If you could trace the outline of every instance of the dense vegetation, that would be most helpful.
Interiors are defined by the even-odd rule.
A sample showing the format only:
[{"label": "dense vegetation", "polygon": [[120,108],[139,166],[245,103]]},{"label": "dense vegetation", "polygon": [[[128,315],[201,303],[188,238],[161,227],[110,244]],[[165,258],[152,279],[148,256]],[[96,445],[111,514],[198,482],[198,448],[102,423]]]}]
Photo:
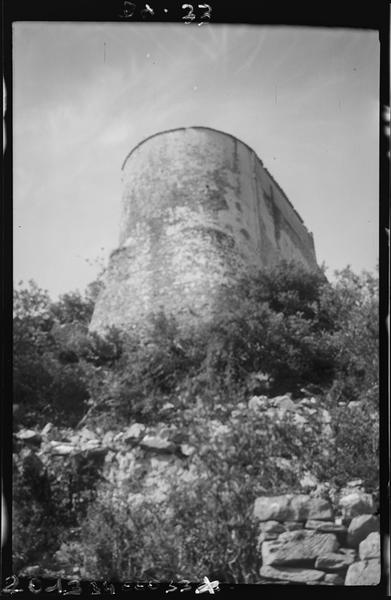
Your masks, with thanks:
[{"label": "dense vegetation", "polygon": [[[179,330],[174,315],[155,314],[143,336],[125,335],[112,329],[104,339],[87,331],[94,304],[97,286],[91,286],[84,295],[70,292],[55,302],[34,283],[16,288],[14,302],[14,427],[42,427],[49,421],[58,427],[75,427],[80,423],[119,431],[135,421],[149,425],[166,421],[187,434],[186,441],[197,448],[198,483],[171,482],[172,490],[166,504],[158,507],[147,501],[136,507],[113,500],[111,487],[97,482],[87,470],[76,476],[71,462],[49,477],[50,494],[34,493],[34,486],[15,469],[15,537],[15,554],[20,565],[42,560],[43,552],[52,553],[65,541],[69,546],[70,562],[83,560],[88,573],[120,578],[193,576],[214,569],[216,576],[233,581],[255,581],[257,571],[256,536],[250,519],[253,499],[262,492],[281,493],[298,488],[300,477],[309,468],[319,480],[341,485],[350,479],[363,478],[368,487],[376,488],[378,476],[378,279],[367,272],[357,276],[348,268],[337,274],[335,281],[329,284],[322,272],[312,273],[283,262],[279,267],[255,276],[248,276],[221,293],[220,305],[212,322],[192,330]],[[265,414],[248,415],[247,402],[254,395],[274,396],[290,392],[293,399],[315,395],[332,414],[331,435],[335,442],[321,438],[321,424],[315,416],[305,434],[288,416],[279,424]],[[223,441],[216,436],[212,426],[216,421],[226,429]],[[26,529],[35,543],[28,551],[22,549]],[[79,502],[69,502],[70,480]],[[281,459],[288,459],[299,466],[295,469],[288,468]],[[353,414],[347,403],[352,401],[360,401]]]}]

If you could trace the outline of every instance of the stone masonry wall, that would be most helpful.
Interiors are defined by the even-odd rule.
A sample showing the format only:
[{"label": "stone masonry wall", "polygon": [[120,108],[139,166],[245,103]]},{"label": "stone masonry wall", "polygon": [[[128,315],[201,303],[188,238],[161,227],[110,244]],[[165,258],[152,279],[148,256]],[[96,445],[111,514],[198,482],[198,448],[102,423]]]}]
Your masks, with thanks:
[{"label": "stone masonry wall", "polygon": [[317,268],[313,239],[289,201],[255,154],[250,148],[230,135],[207,128],[198,127],[170,131],[155,135],[138,145],[127,157],[123,166],[123,194],[119,246],[111,255],[104,289],[98,299],[90,329],[101,331],[111,324],[124,329],[141,323],[146,315],[161,309],[176,316],[180,322],[208,317],[213,309],[216,293],[223,284],[235,280],[244,270],[269,266],[281,259],[296,260],[310,268]]}]

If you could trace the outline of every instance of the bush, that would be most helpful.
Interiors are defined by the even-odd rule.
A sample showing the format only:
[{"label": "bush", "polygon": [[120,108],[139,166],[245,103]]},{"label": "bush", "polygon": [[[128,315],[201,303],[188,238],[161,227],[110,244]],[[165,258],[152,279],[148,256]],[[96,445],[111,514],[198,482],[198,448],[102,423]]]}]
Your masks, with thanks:
[{"label": "bush", "polygon": [[367,490],[375,490],[379,484],[379,417],[378,413],[369,402],[363,402],[357,406],[352,407],[346,406],[339,406],[331,409],[332,426],[334,443],[329,448],[330,455],[328,459],[319,471],[318,476],[324,481],[333,482],[338,488],[344,485],[349,481],[356,479],[362,479]]}]

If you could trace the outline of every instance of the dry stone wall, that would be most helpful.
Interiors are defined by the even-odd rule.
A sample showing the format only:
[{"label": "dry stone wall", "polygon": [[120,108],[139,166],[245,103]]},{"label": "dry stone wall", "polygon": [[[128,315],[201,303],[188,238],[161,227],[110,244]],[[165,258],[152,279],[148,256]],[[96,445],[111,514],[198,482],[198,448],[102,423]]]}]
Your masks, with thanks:
[{"label": "dry stone wall", "polygon": [[181,323],[208,318],[213,311],[216,295],[225,283],[231,283],[245,270],[270,266],[282,259],[295,260],[311,268],[317,268],[313,239],[284,193],[265,168],[252,149],[232,136],[215,130],[201,127],[193,127],[164,132],[147,139],[131,151],[123,165],[123,191],[119,246],[111,255],[104,288],[97,302],[90,329],[102,332],[109,326],[124,328],[139,327],[149,313],[163,311],[174,314]]},{"label": "dry stone wall", "polygon": [[338,585],[376,585],[380,583],[381,570],[380,563],[380,538],[378,517],[373,514],[374,504],[372,496],[364,492],[360,487],[360,482],[351,482],[334,505],[329,499],[304,494],[260,497],[255,501],[254,516],[259,522],[259,532],[258,547],[262,558],[261,577],[267,581],[277,583],[285,582],[307,584]]}]

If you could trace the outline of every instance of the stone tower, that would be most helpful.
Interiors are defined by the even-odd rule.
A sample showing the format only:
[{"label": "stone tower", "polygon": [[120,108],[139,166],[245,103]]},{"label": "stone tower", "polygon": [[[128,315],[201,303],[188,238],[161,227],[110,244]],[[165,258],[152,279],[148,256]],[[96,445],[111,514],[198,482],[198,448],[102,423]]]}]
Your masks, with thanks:
[{"label": "stone tower", "polygon": [[270,266],[282,259],[296,260],[310,269],[317,269],[313,237],[286,196],[251,148],[231,135],[205,127],[189,127],[162,132],[145,139],[128,154],[122,166],[123,180],[122,212],[118,248],[111,253],[104,287],[97,301],[90,328],[102,334],[109,325],[128,330],[141,325],[147,315],[161,310],[174,315],[181,324],[197,319],[207,319],[212,312],[216,294],[224,283],[229,283],[245,270]]}]

